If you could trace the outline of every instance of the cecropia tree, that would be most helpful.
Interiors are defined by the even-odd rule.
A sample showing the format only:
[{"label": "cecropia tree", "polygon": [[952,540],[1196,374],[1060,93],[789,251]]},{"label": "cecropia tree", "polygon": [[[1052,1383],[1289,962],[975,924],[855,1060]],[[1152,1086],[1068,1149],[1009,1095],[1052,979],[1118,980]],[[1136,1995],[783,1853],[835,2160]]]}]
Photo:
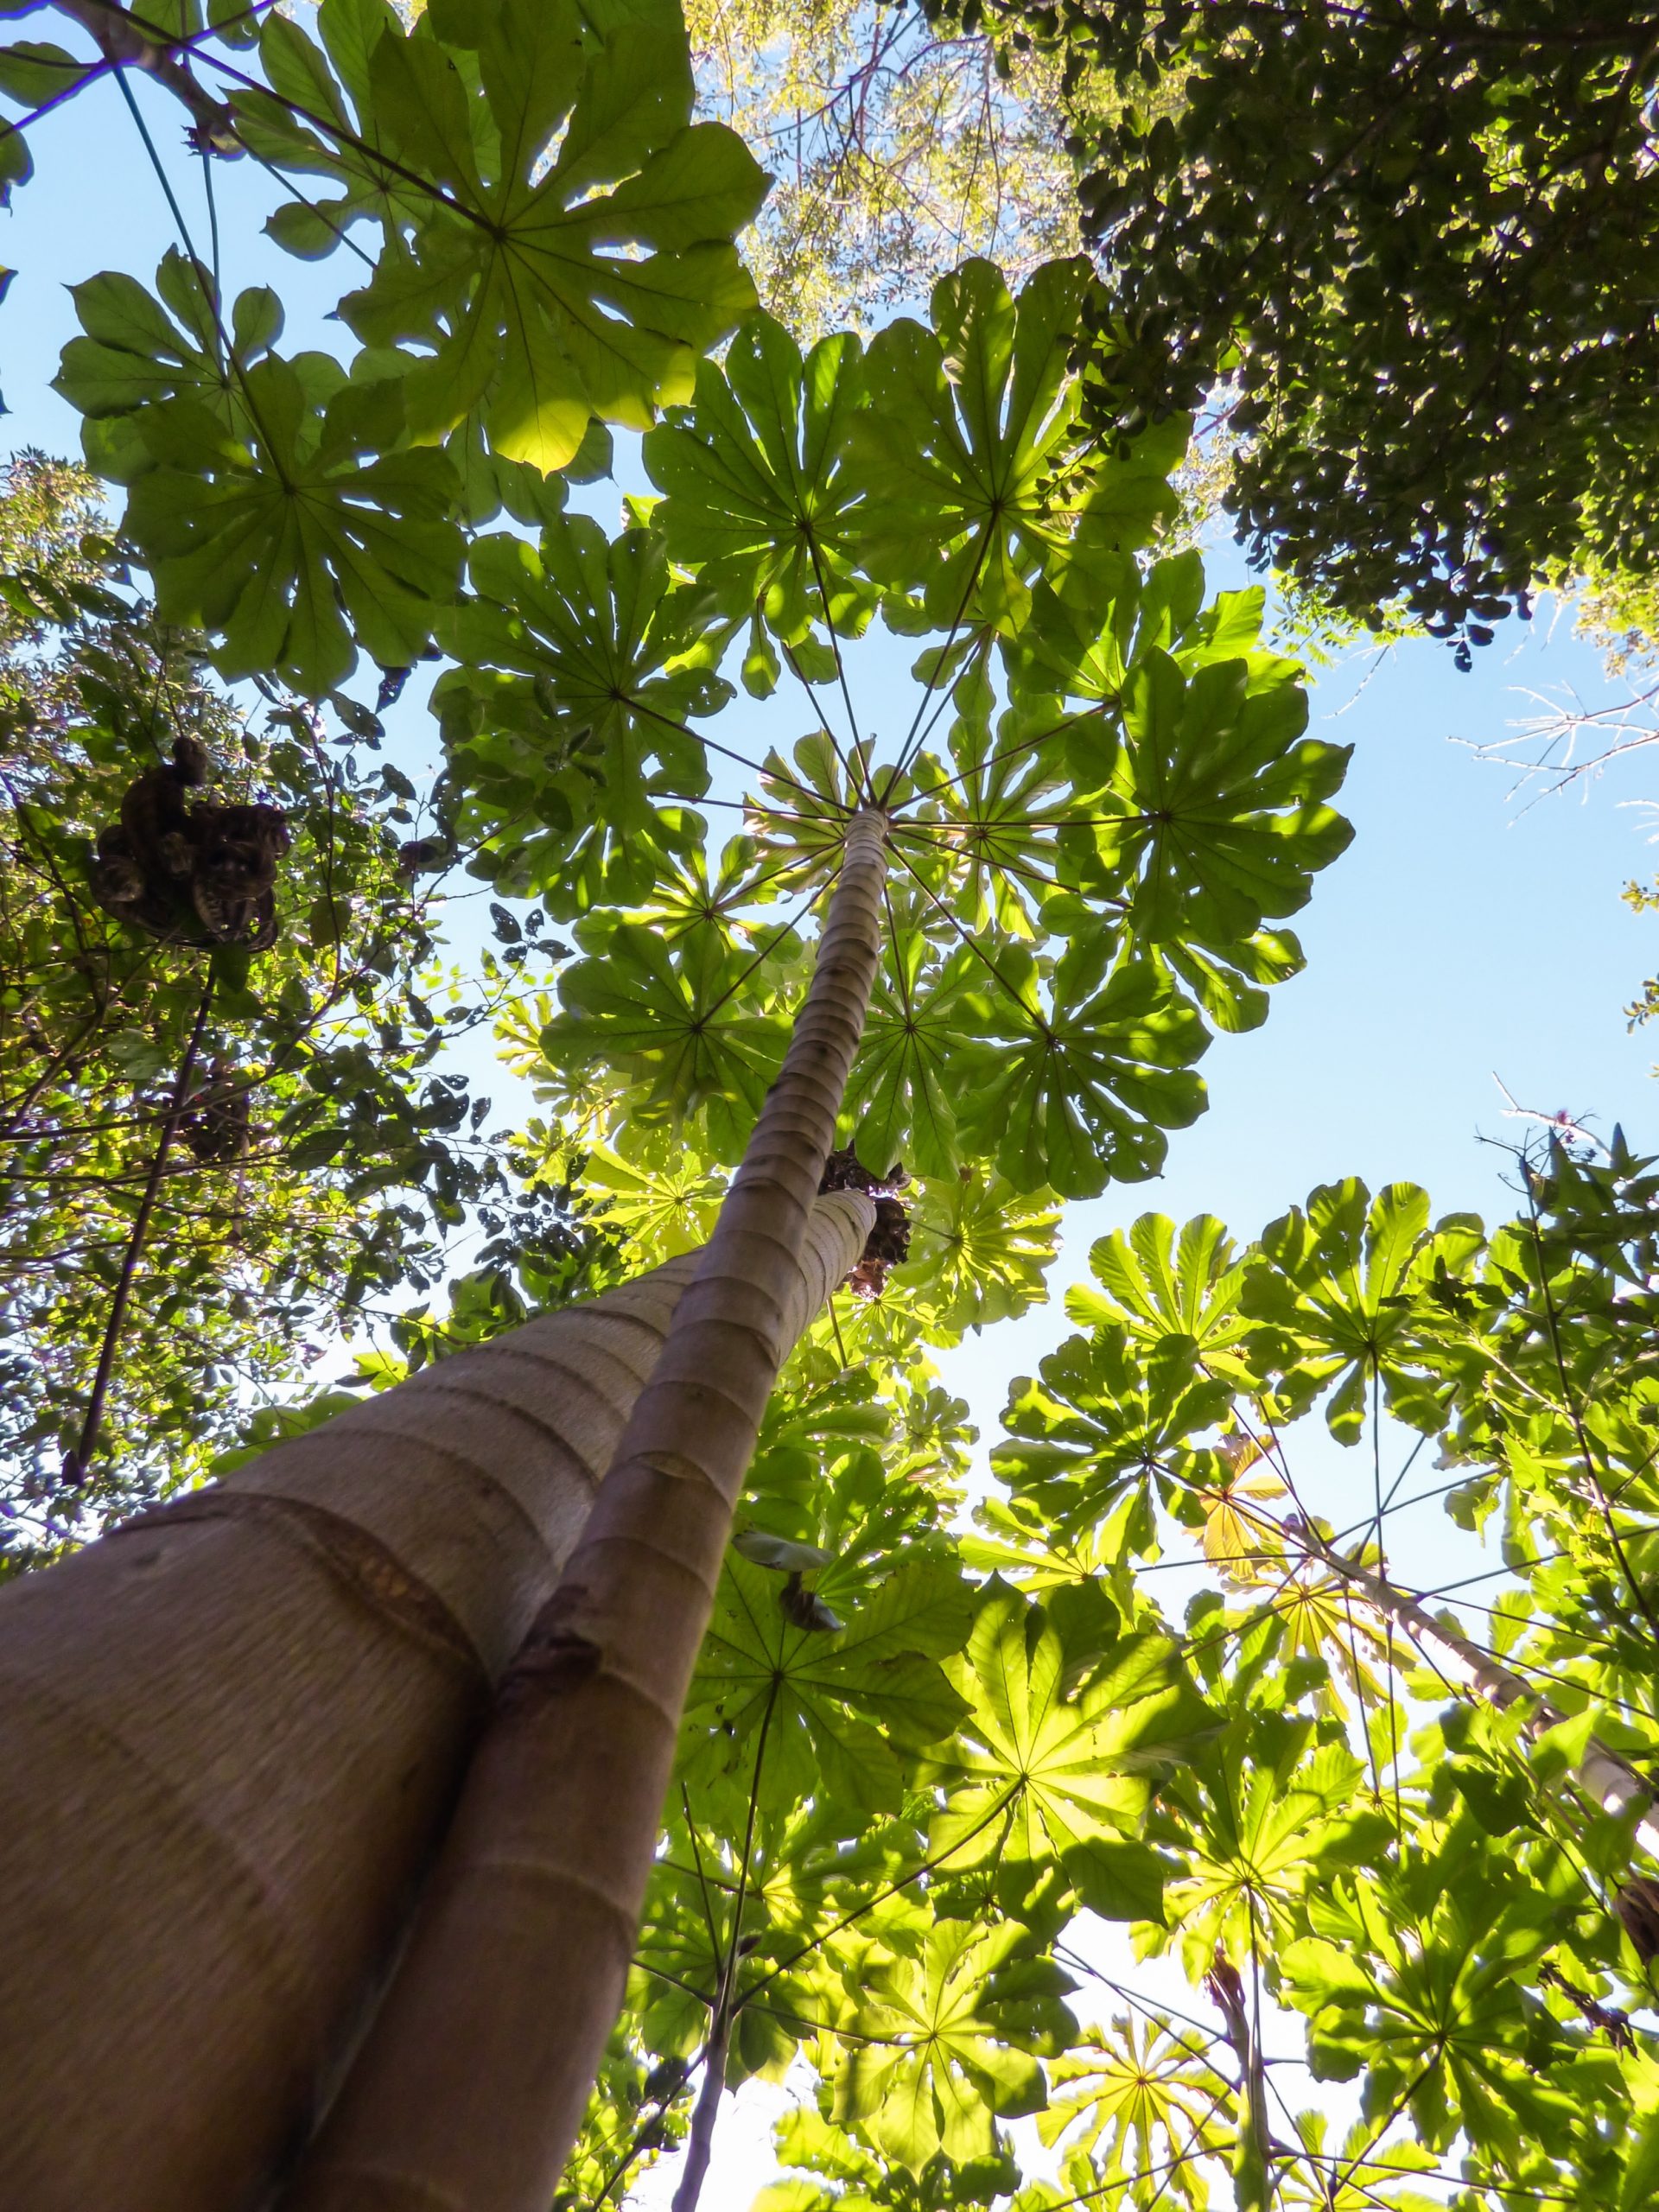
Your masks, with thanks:
[{"label": "cecropia tree", "polygon": [[[696,1291],[683,1303],[578,1552],[513,1676],[450,1834],[415,1939],[296,2201],[343,2207],[372,2184],[388,2202],[531,2209],[546,2199],[568,2155],[626,1979],[683,1705],[741,1484],[777,1365],[766,1269],[785,1266],[836,1128],[932,1176],[1000,1170],[1016,1195],[1096,1191],[1112,1173],[1147,1174],[1201,1097],[1185,1067],[1206,1039],[1183,979],[1230,1013],[1246,973],[1294,964],[1294,949],[1260,938],[1265,918],[1293,910],[1347,831],[1323,804],[1344,756],[1300,738],[1306,709],[1288,663],[1250,650],[1259,601],[1202,610],[1197,562],[1155,565],[1144,583],[1131,548],[1157,522],[1164,486],[1088,449],[1066,362],[1086,272],[1075,263],[1041,270],[1014,304],[988,264],[973,263],[935,292],[933,329],[901,321],[870,349],[828,340],[806,362],[775,324],[746,329],[727,372],[702,371],[696,408],[647,440],[647,462],[667,494],[652,533],[634,530],[610,546],[580,521],[478,549],[474,604],[448,633],[462,670],[440,688],[475,806],[505,813],[500,880],[578,907],[591,957],[567,973],[543,1049],[573,1109],[626,1149],[670,1127],[741,1163]],[[651,785],[704,776],[680,702],[746,622],[750,681],[764,694],[782,661],[821,667],[849,721],[768,766],[716,897],[699,894],[676,859],[690,825]],[[844,647],[885,600],[890,619],[944,640],[923,654],[911,731],[884,765],[858,728]],[[606,798],[560,840],[544,742],[526,742],[550,701],[570,701],[556,776],[604,776]],[[828,914],[800,1015],[794,922],[829,892]],[[797,913],[749,950],[736,925],[762,894],[794,899]],[[923,750],[931,694],[951,683],[950,768]],[[735,1102],[760,1095],[786,1037],[783,1069],[747,1141]]]},{"label": "cecropia tree", "polygon": [[[877,1165],[907,1160],[925,1212],[966,1177],[1014,1212],[1156,1172],[1166,1137],[1202,1108],[1194,1062],[1210,1033],[1262,1020],[1268,984],[1300,964],[1283,921],[1349,835],[1328,804],[1346,753],[1309,739],[1294,665],[1259,646],[1260,594],[1228,594],[1207,607],[1197,556],[1147,558],[1172,496],[1149,452],[1122,463],[1086,439],[1068,362],[1088,272],[1077,263],[1042,270],[1014,303],[988,265],[972,263],[936,291],[932,327],[899,321],[870,348],[830,340],[804,361],[778,327],[759,320],[646,447],[666,500],[614,542],[543,494],[540,538],[486,537],[472,552],[471,591],[440,623],[457,668],[439,686],[466,836],[504,892],[533,891],[583,944],[543,1036],[543,1079],[569,1133],[646,1160],[667,1141],[741,1173],[699,1290],[695,1323],[753,1338],[741,1383],[699,1350],[666,1355],[639,1458],[630,1442],[579,1597],[567,1582],[539,1687],[577,1732],[560,1739],[572,1775],[600,1758],[615,1707],[669,1653],[654,1739],[626,1790],[518,1785],[551,1824],[553,1857],[614,1872],[593,1999],[545,2039],[514,2109],[538,2107],[494,2203],[545,2202],[592,2075],[650,1858],[677,1693],[696,1647],[743,1463],[787,1333],[775,1321],[836,1130]],[[308,1916],[302,1944],[331,1943],[341,1980],[296,1989],[286,2016],[304,2031],[230,2082],[200,2044],[219,2101],[211,2117],[173,2039],[171,2101],[207,2143],[239,2126],[250,2171],[312,2107],[320,2054],[349,2026],[412,1870],[391,1853],[349,1937]],[[728,696],[717,667],[746,630],[745,679],[764,695],[787,662],[820,722],[816,735],[755,766],[749,822],[711,880],[700,856],[711,762],[734,749],[691,727]],[[848,646],[880,608],[888,628],[925,637],[913,720],[885,765],[852,715]],[[664,1452],[716,1453],[719,1476],[689,1555],[642,1618],[628,1548],[655,1541]],[[457,2067],[446,2107],[393,2063],[393,2112],[419,2111],[425,2135],[351,2155],[427,2187],[426,2151],[498,2133]],[[324,1858],[349,1821],[353,1750],[328,1753],[340,1797],[292,1761],[283,1796]],[[121,2104],[113,2081],[101,2103],[127,2202],[189,2206],[176,2174],[141,2190],[143,2098]],[[789,1176],[753,1216],[776,1133],[762,1102],[785,1065]],[[508,1661],[530,1616],[505,1599],[475,1632],[491,1677]],[[582,1911],[550,1900],[543,1941],[576,1943]],[[43,1974],[41,1999],[71,2043],[73,1999]],[[829,896],[833,925],[812,957],[798,925]],[[512,1960],[478,1990],[510,2015]],[[436,1765],[452,1777],[467,1725],[453,1719]],[[861,916],[843,959],[839,884]],[[360,2095],[348,2085],[337,2141],[349,2141]],[[204,1656],[174,1612],[181,1666]],[[49,2118],[30,2186],[52,2170]],[[29,1600],[42,1618],[58,1607],[49,1580]],[[793,910],[770,928],[766,906],[787,894]],[[370,1411],[401,1423],[396,1394]]]}]

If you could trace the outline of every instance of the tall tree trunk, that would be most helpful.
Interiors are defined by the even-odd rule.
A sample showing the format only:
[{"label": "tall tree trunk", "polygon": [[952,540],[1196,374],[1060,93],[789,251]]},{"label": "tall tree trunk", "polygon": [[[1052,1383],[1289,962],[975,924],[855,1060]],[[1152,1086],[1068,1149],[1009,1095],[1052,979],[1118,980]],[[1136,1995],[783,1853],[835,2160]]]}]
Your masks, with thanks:
[{"label": "tall tree trunk", "polygon": [[[1360,1566],[1300,1522],[1281,1532],[1341,1579],[1360,1599],[1359,1623],[1379,1643],[1388,1643],[1390,1626],[1411,1643],[1450,1687],[1469,1700],[1503,1711],[1521,1703],[1529,1708],[1523,1732],[1530,1742],[1567,1717],[1523,1676],[1506,1668],[1384,1577]],[[1574,1783],[1605,1810],[1620,1815],[1635,1806],[1643,1808],[1634,1832],[1647,1852],[1659,1859],[1659,1818],[1654,1786],[1627,1760],[1592,1735],[1572,1773]]]},{"label": "tall tree trunk", "polygon": [[683,2162],[670,2212],[696,2212],[711,2158],[715,2132],[724,2089],[731,2024],[729,1992],[724,1976],[713,2015],[704,2056],[704,2072],[687,2139]]},{"label": "tall tree trunk", "polygon": [[[496,1682],[553,1588],[699,1257],[690,1253],[605,1295],[435,1364],[402,1385],[0,1592],[0,2067],[10,2112],[0,2138],[0,2204],[21,2212],[234,2212],[312,2123],[430,1857]],[[796,1327],[856,1260],[869,1227],[869,1201],[847,1192],[817,1209],[814,1281],[791,1302]]]},{"label": "tall tree trunk", "polygon": [[861,1032],[877,963],[887,819],[869,808],[853,817],[808,998],[732,1189],[565,1573],[509,1673],[392,1986],[290,2202],[303,2212],[545,2212],[578,2131],[605,2044],[622,2002],[683,1706],[760,1423],[788,1344],[808,1224]]}]

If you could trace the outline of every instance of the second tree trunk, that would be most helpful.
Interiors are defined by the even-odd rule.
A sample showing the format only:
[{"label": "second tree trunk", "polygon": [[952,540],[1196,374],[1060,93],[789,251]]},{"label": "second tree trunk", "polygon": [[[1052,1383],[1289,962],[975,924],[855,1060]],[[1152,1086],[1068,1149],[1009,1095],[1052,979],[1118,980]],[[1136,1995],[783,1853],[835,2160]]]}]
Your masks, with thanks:
[{"label": "second tree trunk", "polygon": [[577,2133],[603,2049],[621,2004],[686,1697],[759,1427],[793,1334],[810,1223],[874,981],[886,865],[886,816],[869,809],[853,817],[805,1006],[721,1215],[565,1573],[509,1673],[398,1974],[291,2203],[302,2212],[545,2212]]},{"label": "second tree trunk", "polygon": [[[0,2205],[22,2212],[236,2212],[309,2124],[447,1814],[493,1688],[555,1583],[699,1255],[691,1252],[607,1294],[452,1358],[0,1592],[0,2057],[11,2112],[0,2139]],[[818,1278],[798,1282],[802,1326],[823,1286],[854,1264],[868,1230],[868,1201],[823,1200]]]}]

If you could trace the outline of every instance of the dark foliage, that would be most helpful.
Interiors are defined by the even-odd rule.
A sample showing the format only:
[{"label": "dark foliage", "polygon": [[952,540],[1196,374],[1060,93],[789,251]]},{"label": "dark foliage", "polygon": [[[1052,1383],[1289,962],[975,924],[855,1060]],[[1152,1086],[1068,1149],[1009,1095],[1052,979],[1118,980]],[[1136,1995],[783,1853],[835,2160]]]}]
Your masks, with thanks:
[{"label": "dark foliage", "polygon": [[1402,604],[1434,633],[1457,636],[1462,657],[1546,575],[1592,566],[1654,569],[1655,384],[1659,383],[1659,177],[1653,170],[1652,101],[1659,59],[1659,16],[1601,0],[1128,0],[1027,6],[970,0],[966,15],[1066,47],[1086,227],[1103,272],[1090,347],[1096,421],[1116,433],[1199,404],[1224,377],[1236,393],[1232,425],[1249,433],[1229,499],[1249,549],[1362,620]]}]

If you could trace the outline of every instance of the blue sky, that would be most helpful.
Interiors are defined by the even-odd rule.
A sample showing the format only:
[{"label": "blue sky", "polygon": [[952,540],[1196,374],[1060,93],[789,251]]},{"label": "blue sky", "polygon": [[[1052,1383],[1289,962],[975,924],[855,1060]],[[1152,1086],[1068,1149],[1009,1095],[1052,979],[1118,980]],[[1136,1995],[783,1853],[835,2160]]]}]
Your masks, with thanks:
[{"label": "blue sky", "polygon": [[[1510,623],[1463,676],[1445,648],[1421,643],[1352,658],[1313,679],[1313,732],[1356,747],[1344,804],[1357,834],[1297,923],[1309,960],[1305,974],[1274,994],[1268,1026],[1249,1038],[1218,1038],[1206,1059],[1210,1113],[1173,1141],[1165,1176],[1071,1210],[1055,1289],[1084,1274],[1090,1241],[1149,1206],[1176,1217],[1211,1211],[1247,1236],[1318,1182],[1349,1173],[1425,1184],[1438,1210],[1505,1211],[1502,1155],[1480,1140],[1510,1136],[1494,1073],[1524,1105],[1625,1127],[1636,1145],[1659,1147],[1659,1097],[1649,1076],[1659,1039],[1628,1034],[1621,1010],[1659,964],[1659,926],[1620,902],[1623,883],[1659,868],[1637,801],[1659,791],[1659,753],[1639,753],[1583,791],[1523,809],[1506,774],[1468,749],[1503,738],[1540,693],[1611,698],[1595,655],[1548,610],[1529,628]],[[0,385],[10,409],[0,440],[64,454],[77,449],[76,417],[47,387],[61,344],[76,327],[64,284],[107,267],[148,277],[174,233],[167,207],[115,89],[105,84],[35,134],[37,175],[0,224],[0,257],[17,269],[0,328]],[[276,190],[247,162],[215,167],[228,284],[274,281],[289,305],[288,344],[327,344],[330,328],[315,319],[351,278],[343,256],[313,269],[276,253],[257,234]],[[945,1376],[992,1427],[1011,1376],[1029,1370],[1068,1330],[1058,1302],[944,1357]],[[911,647],[878,636],[856,657],[855,689],[877,726],[904,715]],[[139,96],[199,243],[207,237],[200,165],[183,152],[181,111],[143,86]],[[1429,1509],[1402,1533],[1408,1570],[1429,1581],[1472,1571],[1471,1548]],[[739,2205],[766,2171],[760,2098],[733,2133],[707,2200]],[[795,700],[740,703],[719,734],[751,755],[801,735],[807,721]],[[1310,1437],[1303,1448],[1320,1499],[1333,1513],[1370,1500],[1370,1467]],[[417,755],[431,743],[413,684],[398,741]],[[1210,563],[1212,586],[1245,581],[1239,556],[1224,548]],[[582,503],[612,518],[616,489],[601,486]]]}]

